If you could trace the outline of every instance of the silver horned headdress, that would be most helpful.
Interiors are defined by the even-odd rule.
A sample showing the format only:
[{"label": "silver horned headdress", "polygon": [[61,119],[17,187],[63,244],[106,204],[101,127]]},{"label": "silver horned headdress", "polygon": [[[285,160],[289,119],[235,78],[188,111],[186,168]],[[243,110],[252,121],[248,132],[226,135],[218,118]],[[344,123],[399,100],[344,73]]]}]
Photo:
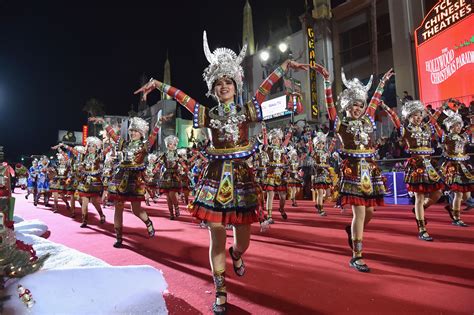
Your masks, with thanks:
[{"label": "silver horned headdress", "polygon": [[177,145],[179,141],[178,137],[177,137],[174,135],[170,135],[166,137],[165,136],[164,143],[165,141],[165,146],[168,146],[168,144],[173,143],[176,145]]},{"label": "silver horned headdress", "polygon": [[86,138],[86,144],[87,146],[92,144],[96,146],[96,148],[100,149],[102,146],[102,141],[98,138],[94,136],[91,136]]},{"label": "silver horned headdress", "polygon": [[143,119],[138,117],[134,117],[130,119],[130,124],[128,129],[129,131],[134,130],[139,132],[142,136],[144,139],[147,135],[149,130],[149,127],[148,122],[147,122]]},{"label": "silver horned headdress", "polygon": [[407,101],[403,104],[401,113],[404,120],[408,119],[411,115],[417,112],[420,112],[424,117],[426,114],[425,107],[423,103],[419,100],[409,100],[411,101]]},{"label": "silver horned headdress", "polygon": [[462,128],[463,126],[463,120],[461,115],[451,110],[447,111],[445,111],[445,114],[448,116],[443,122],[446,127],[448,131],[456,124],[460,124]]},{"label": "silver horned headdress", "polygon": [[348,110],[353,103],[359,101],[363,103],[366,107],[367,103],[368,92],[372,86],[373,76],[372,74],[367,85],[363,85],[361,81],[357,78],[354,78],[348,81],[342,68],[341,71],[341,75],[343,83],[346,87],[344,91],[339,94],[338,99],[340,106],[343,111]]},{"label": "silver horned headdress", "polygon": [[157,161],[158,157],[158,155],[153,153],[149,153],[151,154],[148,154],[147,158],[149,163],[155,163]]},{"label": "silver horned headdress", "polygon": [[277,138],[281,140],[283,139],[283,132],[280,128],[276,128],[271,130],[270,131],[268,134],[269,141],[272,141],[272,139]]},{"label": "silver horned headdress", "polygon": [[217,80],[225,76],[231,78],[237,84],[237,95],[241,95],[243,84],[243,67],[240,65],[245,56],[247,48],[247,44],[244,45],[238,56],[235,52],[228,48],[217,48],[211,53],[208,43],[206,31],[203,32],[203,46],[205,55],[210,64],[203,72],[203,78],[207,85],[208,89],[206,96],[210,96],[213,95],[213,83]]},{"label": "silver horned headdress", "polygon": [[328,136],[324,133],[320,131],[318,131],[313,139],[313,142],[314,146],[315,146],[320,143],[326,143],[327,137]]}]

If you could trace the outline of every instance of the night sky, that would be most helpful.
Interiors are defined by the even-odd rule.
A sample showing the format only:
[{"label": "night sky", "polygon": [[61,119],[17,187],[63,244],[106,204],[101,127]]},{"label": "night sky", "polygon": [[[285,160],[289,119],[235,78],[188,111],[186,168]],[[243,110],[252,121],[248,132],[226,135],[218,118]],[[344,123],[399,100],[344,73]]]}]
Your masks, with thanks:
[{"label": "night sky", "polygon": [[[139,87],[142,74],[162,80],[164,64],[168,50],[171,66],[171,80],[173,85],[181,89],[202,102],[209,103],[205,95],[206,87],[202,79],[202,71],[207,65],[202,46],[202,31],[207,30],[211,49],[222,46],[238,51],[242,40],[242,19],[245,0],[221,1],[137,1],[130,2],[86,1],[32,1],[0,0],[0,142],[8,159],[15,161],[20,154],[41,154],[57,141],[57,130],[62,129],[80,131],[87,118],[82,109],[87,100],[94,97],[105,104],[107,114],[124,116],[139,99],[132,92]],[[293,32],[301,28],[298,18],[304,11],[305,0],[250,1],[253,11],[255,40],[259,47],[265,46],[270,22],[274,29],[286,25],[286,13],[291,13]],[[148,102],[149,106],[159,100],[159,93],[155,92]]]}]

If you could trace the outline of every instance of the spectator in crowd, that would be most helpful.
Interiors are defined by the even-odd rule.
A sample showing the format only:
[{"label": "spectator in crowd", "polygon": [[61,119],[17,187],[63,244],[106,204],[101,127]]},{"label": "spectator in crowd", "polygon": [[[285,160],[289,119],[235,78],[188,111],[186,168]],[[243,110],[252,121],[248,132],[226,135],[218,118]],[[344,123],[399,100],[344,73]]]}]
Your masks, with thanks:
[{"label": "spectator in crowd", "polygon": [[433,105],[429,104],[425,107],[427,107],[427,110],[431,113],[429,114],[433,114],[435,111],[432,107],[432,106]]},{"label": "spectator in crowd", "polygon": [[413,100],[413,97],[410,95],[409,95],[407,91],[402,92],[404,93],[403,99],[403,103],[407,101]]}]

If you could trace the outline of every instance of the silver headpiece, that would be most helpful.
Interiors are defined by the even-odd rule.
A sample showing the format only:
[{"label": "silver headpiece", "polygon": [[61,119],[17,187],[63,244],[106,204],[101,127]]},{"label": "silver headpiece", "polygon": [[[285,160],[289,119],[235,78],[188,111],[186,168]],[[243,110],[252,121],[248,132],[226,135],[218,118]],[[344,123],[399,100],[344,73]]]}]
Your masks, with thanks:
[{"label": "silver headpiece", "polygon": [[180,156],[184,156],[184,158],[187,154],[187,152],[186,148],[182,148],[177,150],[177,154]]},{"label": "silver headpiece", "polygon": [[463,120],[461,115],[451,110],[443,112],[448,116],[443,122],[446,127],[448,131],[456,124],[459,123],[463,128]]},{"label": "silver headpiece", "polygon": [[91,144],[95,145],[97,149],[101,149],[102,147],[102,142],[99,138],[92,136],[86,138],[86,145],[89,146]]},{"label": "silver headpiece", "polygon": [[213,83],[217,80],[225,76],[233,79],[237,86],[237,95],[241,95],[243,84],[243,70],[241,64],[245,56],[247,48],[247,44],[244,45],[238,56],[237,56],[235,52],[227,48],[217,48],[211,53],[208,43],[206,31],[203,32],[203,44],[205,56],[210,64],[203,72],[203,78],[207,85],[208,89],[206,96],[210,96],[213,95]]},{"label": "silver headpiece", "polygon": [[283,132],[280,128],[276,128],[271,130],[270,131],[268,134],[268,138],[271,143],[272,139],[276,137],[280,139],[281,141],[283,138]]},{"label": "silver headpiece", "polygon": [[372,84],[373,78],[372,74],[367,85],[363,85],[361,81],[357,77],[350,80],[347,80],[343,69],[341,67],[341,74],[342,80],[346,88],[344,91],[339,94],[338,98],[338,102],[340,106],[343,111],[348,110],[349,108],[354,102],[359,101],[363,103],[366,107],[367,103],[368,92],[370,89]]},{"label": "silver headpiece", "polygon": [[327,135],[324,133],[320,131],[318,131],[313,139],[313,142],[314,146],[315,146],[320,143],[326,143],[327,139]]},{"label": "silver headpiece", "polygon": [[168,136],[164,139],[165,145],[166,146],[168,146],[168,144],[173,143],[176,145],[177,145],[179,141],[178,137],[177,137],[174,135],[170,135]]},{"label": "silver headpiece", "polygon": [[130,124],[128,129],[129,131],[132,130],[138,131],[142,136],[144,138],[148,135],[149,127],[148,122],[147,122],[143,119],[138,117],[134,117],[130,119]]},{"label": "silver headpiece", "polygon": [[411,115],[419,111],[425,117],[426,113],[424,105],[421,101],[417,100],[409,100],[411,101],[407,101],[403,104],[401,113],[404,120],[408,119]]},{"label": "silver headpiece", "polygon": [[149,153],[147,158],[149,163],[154,163],[157,159],[158,158],[157,154],[151,153]]}]

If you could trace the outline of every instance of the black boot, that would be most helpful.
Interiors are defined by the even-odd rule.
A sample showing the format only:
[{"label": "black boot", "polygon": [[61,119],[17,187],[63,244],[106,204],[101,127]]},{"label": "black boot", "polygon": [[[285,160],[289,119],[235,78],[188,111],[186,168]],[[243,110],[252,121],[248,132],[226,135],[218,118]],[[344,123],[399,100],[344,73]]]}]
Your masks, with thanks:
[{"label": "black boot", "polygon": [[418,238],[425,241],[433,241],[433,238],[430,236],[429,235],[426,230],[426,225],[425,220],[420,220],[416,219],[417,224],[419,232],[418,233]]},{"label": "black boot", "polygon": [[[216,291],[216,300],[213,304],[212,306],[213,314],[216,315],[225,315],[227,311],[227,296],[225,282],[225,272],[220,272],[222,273],[216,273],[213,275],[213,279]],[[218,299],[221,298],[224,297],[226,302],[222,303]]]},{"label": "black boot", "polygon": [[122,227],[118,227],[120,228],[115,228],[116,237],[116,241],[113,245],[113,247],[118,248],[122,247],[122,240],[123,242],[122,235]]},{"label": "black boot", "polygon": [[[235,253],[232,245],[229,249],[229,253],[233,262],[233,268],[236,275],[240,277],[244,276],[245,272],[245,265],[241,254],[237,254],[236,251]],[[240,259],[241,263],[239,267],[236,267],[235,263],[237,263]]]},{"label": "black boot", "polygon": [[169,214],[170,212],[169,218],[170,220],[174,220],[175,218],[175,216],[174,211],[172,206],[170,207],[169,208]]},{"label": "black boot", "polygon": [[104,224],[106,222],[106,218],[103,212],[101,212],[99,213],[100,219],[99,223],[102,224]]},{"label": "black boot", "polygon": [[461,220],[460,217],[460,211],[458,210],[453,210],[452,213],[452,220],[453,218],[452,224],[456,226],[463,227],[468,227],[468,225]]},{"label": "black boot", "polygon": [[86,215],[82,215],[82,225],[81,223],[80,227],[83,228],[87,227],[88,214],[84,214]]},{"label": "black boot", "polygon": [[[416,212],[414,206],[412,209],[412,212],[415,216],[416,219]],[[425,219],[425,227],[427,225],[428,221],[429,220]],[[426,208],[423,209],[426,210]]]},{"label": "black boot", "polygon": [[349,263],[350,267],[355,268],[357,271],[366,273],[370,272],[370,268],[365,264],[357,263],[358,261],[362,259],[362,240],[360,240],[354,239],[353,241],[352,239],[353,257]]},{"label": "black boot", "polygon": [[321,205],[317,205],[315,206],[317,210],[319,215],[322,216],[327,216],[326,212],[323,210],[323,206]]},{"label": "black boot", "polygon": [[453,213],[453,209],[452,208],[449,204],[444,207],[444,208],[448,213],[452,221],[456,221],[455,220]]},{"label": "black boot", "polygon": [[279,211],[281,215],[284,220],[287,220],[288,217],[284,209],[285,208],[280,207]]},{"label": "black boot", "polygon": [[154,237],[155,233],[155,229],[154,229],[152,221],[148,218],[145,222],[147,230],[149,237]]}]

